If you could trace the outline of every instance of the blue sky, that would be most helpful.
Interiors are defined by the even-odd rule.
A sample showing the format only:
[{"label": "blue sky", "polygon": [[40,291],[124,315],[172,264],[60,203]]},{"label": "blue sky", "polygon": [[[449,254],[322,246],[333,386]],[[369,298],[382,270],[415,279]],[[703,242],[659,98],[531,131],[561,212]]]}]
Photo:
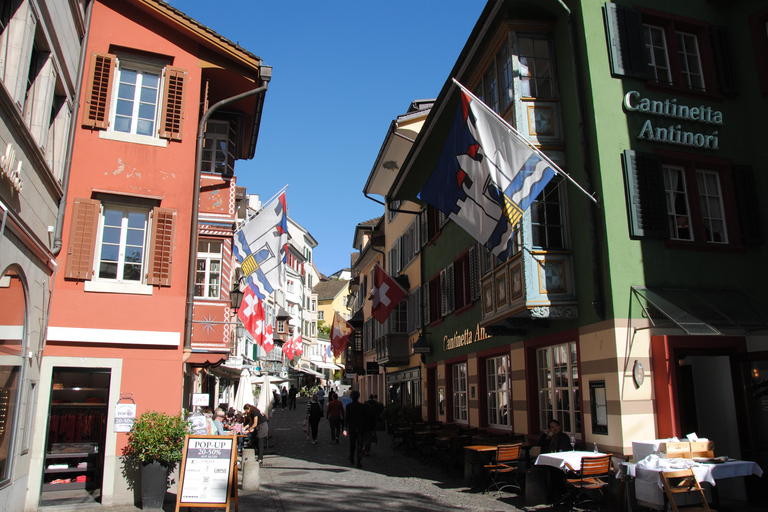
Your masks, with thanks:
[{"label": "blue sky", "polygon": [[437,97],[485,4],[483,0],[299,1],[209,0],[171,0],[173,6],[262,58],[265,64],[273,66],[273,77],[269,86],[254,160],[236,163],[237,183],[266,200],[287,184],[286,195],[290,216],[309,231],[318,243],[314,253],[315,265],[326,275],[349,266],[355,224],[382,215],[385,207],[365,197],[362,191],[391,121],[405,112],[413,100]]}]

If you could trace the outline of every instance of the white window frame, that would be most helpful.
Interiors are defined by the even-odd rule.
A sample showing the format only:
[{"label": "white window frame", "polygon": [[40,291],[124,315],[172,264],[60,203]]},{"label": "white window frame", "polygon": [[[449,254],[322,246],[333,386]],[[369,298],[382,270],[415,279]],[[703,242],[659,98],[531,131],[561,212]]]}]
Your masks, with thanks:
[{"label": "white window frame", "polygon": [[579,384],[581,378],[578,372],[578,356],[576,342],[566,342],[566,343],[539,348],[536,353],[537,369],[537,382],[540,428],[546,429],[551,419],[558,420],[566,433],[572,436],[581,436],[583,432],[583,425],[581,425],[581,404]]},{"label": "white window frame", "polygon": [[[198,242],[197,263],[204,262],[205,264],[204,269],[199,269],[196,265],[195,286],[195,298],[208,299],[220,299],[223,273],[223,241],[215,239],[201,238]],[[219,263],[218,272],[218,282],[213,284],[211,278],[212,274],[212,264],[217,262]],[[200,246],[204,242],[210,250],[211,244],[218,244],[219,252],[203,251],[200,250]],[[203,283],[198,283],[197,275],[202,272],[204,276]],[[204,294],[198,296],[197,291],[197,286],[202,286]],[[210,293],[213,286],[215,293]]]},{"label": "white window frame", "polygon": [[[693,229],[691,223],[691,218],[687,190],[687,185],[685,175],[685,169],[679,166],[663,165],[664,182],[665,188],[666,203],[670,226],[670,238],[676,240],[680,240],[693,241]],[[681,236],[678,227],[681,219],[687,219],[688,231],[688,238]],[[685,214],[679,213],[675,207],[679,199],[680,195],[685,205]],[[677,175],[678,185],[682,184],[682,189],[678,188],[672,188],[673,175]]]},{"label": "white window frame", "polygon": [[[100,215],[94,262],[93,282],[111,283],[127,285],[146,285],[146,271],[148,248],[151,231],[151,217],[150,210],[146,208],[115,203],[102,203]],[[118,269],[116,278],[102,277],[100,270],[104,231],[105,214],[107,209],[120,210],[124,213],[121,221],[120,238],[117,263]],[[142,213],[145,218],[142,252],[143,256],[141,264],[139,280],[127,280],[123,279],[127,233],[127,213]]]},{"label": "white window frame", "polygon": [[[728,244],[728,237],[727,228],[722,197],[722,189],[718,172],[697,169],[696,172],[702,221],[706,231],[708,243],[723,244]],[[702,180],[703,176],[713,176],[716,190],[711,190],[707,188]],[[722,240],[717,240],[713,239],[712,235],[714,231],[712,227],[714,223],[720,223]],[[714,212],[715,207],[718,211]]]},{"label": "white window frame", "polygon": [[[203,155],[201,158],[203,168],[202,172],[217,174],[227,174],[227,168],[228,149],[229,139],[229,121],[223,120],[208,120],[204,137],[204,142]],[[216,157],[219,148],[223,150],[223,161],[219,162]],[[214,127],[223,127],[223,133],[209,129]],[[206,151],[210,153],[211,159],[205,159]],[[223,148],[217,146],[223,142]]]},{"label": "white window frame", "polygon": [[[679,31],[675,31],[675,35],[677,40],[679,63],[685,86],[691,89],[705,91],[705,85],[698,42],[698,37],[694,34]],[[697,67],[697,69],[691,69],[690,63]]]},{"label": "white window frame", "polygon": [[[512,427],[511,393],[510,366],[510,357],[508,353],[500,356],[486,358],[486,368],[487,393],[486,416],[488,422],[488,426],[507,429]],[[500,420],[506,416],[506,421]]]},{"label": "white window frame", "polygon": [[[661,27],[655,25],[643,24],[644,42],[649,60],[647,64],[652,71],[653,75],[653,80],[661,83],[672,84],[672,80],[670,62],[665,30]],[[652,33],[660,34],[662,46],[654,45],[653,40]],[[658,62],[657,56],[664,56],[665,62]]]},{"label": "white window frame", "polygon": [[453,400],[452,404],[453,418],[454,423],[468,424],[468,388],[467,363],[463,362],[451,365],[452,392]]}]

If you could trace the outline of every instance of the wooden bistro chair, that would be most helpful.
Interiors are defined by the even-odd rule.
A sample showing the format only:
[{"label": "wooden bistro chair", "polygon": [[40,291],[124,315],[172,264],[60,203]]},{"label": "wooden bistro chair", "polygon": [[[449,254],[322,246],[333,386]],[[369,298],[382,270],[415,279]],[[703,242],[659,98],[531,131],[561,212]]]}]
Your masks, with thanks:
[{"label": "wooden bistro chair", "polygon": [[[603,489],[607,486],[611,471],[611,454],[605,454],[607,455],[582,457],[580,470],[576,470],[566,462],[566,468],[577,476],[572,478],[567,478],[567,486],[572,490],[573,494],[571,506],[571,511],[575,505],[582,509],[588,504],[594,503],[599,510],[600,499],[603,494]],[[598,495],[595,499],[590,499],[589,493],[589,492],[596,491]]]},{"label": "wooden bistro chair", "polygon": [[679,512],[678,506],[675,500],[675,495],[684,495],[693,496],[699,499],[700,505],[685,506],[684,510],[687,512],[703,512],[707,511],[714,512],[709,506],[704,491],[691,468],[681,470],[662,472],[661,477],[663,488],[670,505],[672,512]]},{"label": "wooden bistro chair", "polygon": [[[518,493],[522,491],[521,487],[515,478],[520,459],[522,443],[515,444],[502,444],[497,447],[496,458],[495,463],[483,466],[489,471],[490,477],[490,481],[484,493],[488,493],[493,487],[501,495],[502,491],[507,488],[517,489]],[[505,480],[508,476],[509,480]]]}]

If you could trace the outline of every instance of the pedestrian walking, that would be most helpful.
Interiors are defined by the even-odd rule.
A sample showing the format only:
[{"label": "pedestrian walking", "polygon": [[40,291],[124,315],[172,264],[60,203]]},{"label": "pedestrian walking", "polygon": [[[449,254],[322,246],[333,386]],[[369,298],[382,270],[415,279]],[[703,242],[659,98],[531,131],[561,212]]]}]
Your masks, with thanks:
[{"label": "pedestrian walking", "polygon": [[307,418],[311,431],[312,443],[317,444],[317,439],[318,427],[320,420],[323,416],[323,410],[319,403],[317,394],[314,394],[307,406]]},{"label": "pedestrian walking", "polygon": [[365,402],[366,410],[366,431],[364,436],[363,449],[364,456],[370,456],[372,442],[377,442],[376,433],[376,426],[378,419],[378,404],[373,394],[371,394],[368,401]]},{"label": "pedestrian walking", "polygon": [[288,395],[287,387],[283,386],[280,393],[282,409],[285,410],[287,405]]},{"label": "pedestrian walking", "polygon": [[295,385],[292,384],[290,389],[289,392],[289,410],[292,409],[296,410],[296,399],[298,392],[298,390]]},{"label": "pedestrian walking", "polygon": [[329,401],[326,414],[326,421],[330,424],[331,436],[331,443],[339,444],[342,424],[344,419],[344,410],[342,404],[337,395],[333,391],[329,396]]},{"label": "pedestrian walking", "polygon": [[342,405],[345,410],[346,410],[346,408],[352,400],[351,399],[349,395],[349,390],[348,390],[346,391],[345,391],[341,399]]},{"label": "pedestrian walking", "polygon": [[355,457],[357,461],[356,466],[362,468],[362,463],[363,441],[367,426],[367,410],[366,406],[358,401],[360,396],[359,390],[353,390],[350,395],[351,402],[347,406],[345,410],[345,415],[346,435],[348,435],[350,442],[350,455],[349,459],[352,464],[355,464]]},{"label": "pedestrian walking", "polygon": [[320,386],[317,392],[318,401],[321,408],[321,410],[324,406],[325,392],[322,386]]}]

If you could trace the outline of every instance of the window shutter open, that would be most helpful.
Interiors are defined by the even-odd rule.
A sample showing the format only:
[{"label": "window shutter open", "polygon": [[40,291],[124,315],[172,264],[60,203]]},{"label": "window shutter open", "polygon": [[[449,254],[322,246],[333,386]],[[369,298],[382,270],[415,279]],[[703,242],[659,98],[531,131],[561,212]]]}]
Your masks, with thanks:
[{"label": "window shutter open", "polygon": [[68,279],[89,280],[93,278],[93,265],[101,205],[98,200],[75,198],[72,210],[72,218],[68,243],[64,277]]},{"label": "window shutter open", "polygon": [[669,231],[663,175],[661,160],[658,156],[652,154],[626,150],[623,155],[625,186],[630,233],[630,237],[647,238],[669,238]]},{"label": "window shutter open", "polygon": [[728,28],[724,26],[710,26],[710,33],[712,44],[714,61],[717,75],[718,87],[721,93],[725,95],[735,95],[737,92],[736,80],[731,57]]},{"label": "window shutter open", "polygon": [[747,165],[734,165],[732,168],[733,182],[741,234],[741,240],[743,244],[750,246],[755,246],[762,245],[764,240],[758,200],[752,167]]},{"label": "window shutter open", "polygon": [[447,313],[451,313],[455,311],[456,299],[455,276],[454,267],[455,263],[451,263],[446,269],[446,286],[444,292],[446,296],[446,308]]},{"label": "window shutter open", "polygon": [[429,240],[428,225],[428,218],[427,209],[426,207],[421,210],[419,215],[420,233],[420,247],[424,247]]},{"label": "window shutter open", "polygon": [[443,268],[440,272],[439,282],[440,288],[440,311],[441,317],[445,317],[448,313],[447,290],[447,270]]},{"label": "window shutter open", "polygon": [[148,265],[147,284],[158,286],[171,286],[171,281],[174,245],[175,224],[177,212],[171,209],[155,207],[153,211],[153,220],[151,234],[151,241]]},{"label": "window shutter open", "polygon": [[604,6],[604,19],[612,74],[618,76],[624,76],[640,78],[646,78],[646,70],[645,47],[643,36],[642,15],[639,10],[619,5],[612,2],[606,2]]},{"label": "window shutter open", "polygon": [[163,94],[163,107],[161,120],[159,128],[159,137],[172,140],[182,140],[184,112],[184,98],[188,74],[187,70],[175,67],[167,66],[165,69],[165,80]]},{"label": "window shutter open", "polygon": [[481,287],[479,262],[480,260],[479,255],[479,251],[482,250],[480,245],[474,243],[469,250],[469,276],[471,291],[471,301],[473,302],[479,299]]},{"label": "window shutter open", "polygon": [[430,303],[429,282],[425,283],[427,284],[422,285],[422,299],[423,325],[427,326],[430,322]]},{"label": "window shutter open", "polygon": [[88,75],[89,79],[85,96],[82,126],[97,129],[107,129],[109,122],[109,109],[114,73],[116,65],[116,56],[98,52],[92,52]]}]

